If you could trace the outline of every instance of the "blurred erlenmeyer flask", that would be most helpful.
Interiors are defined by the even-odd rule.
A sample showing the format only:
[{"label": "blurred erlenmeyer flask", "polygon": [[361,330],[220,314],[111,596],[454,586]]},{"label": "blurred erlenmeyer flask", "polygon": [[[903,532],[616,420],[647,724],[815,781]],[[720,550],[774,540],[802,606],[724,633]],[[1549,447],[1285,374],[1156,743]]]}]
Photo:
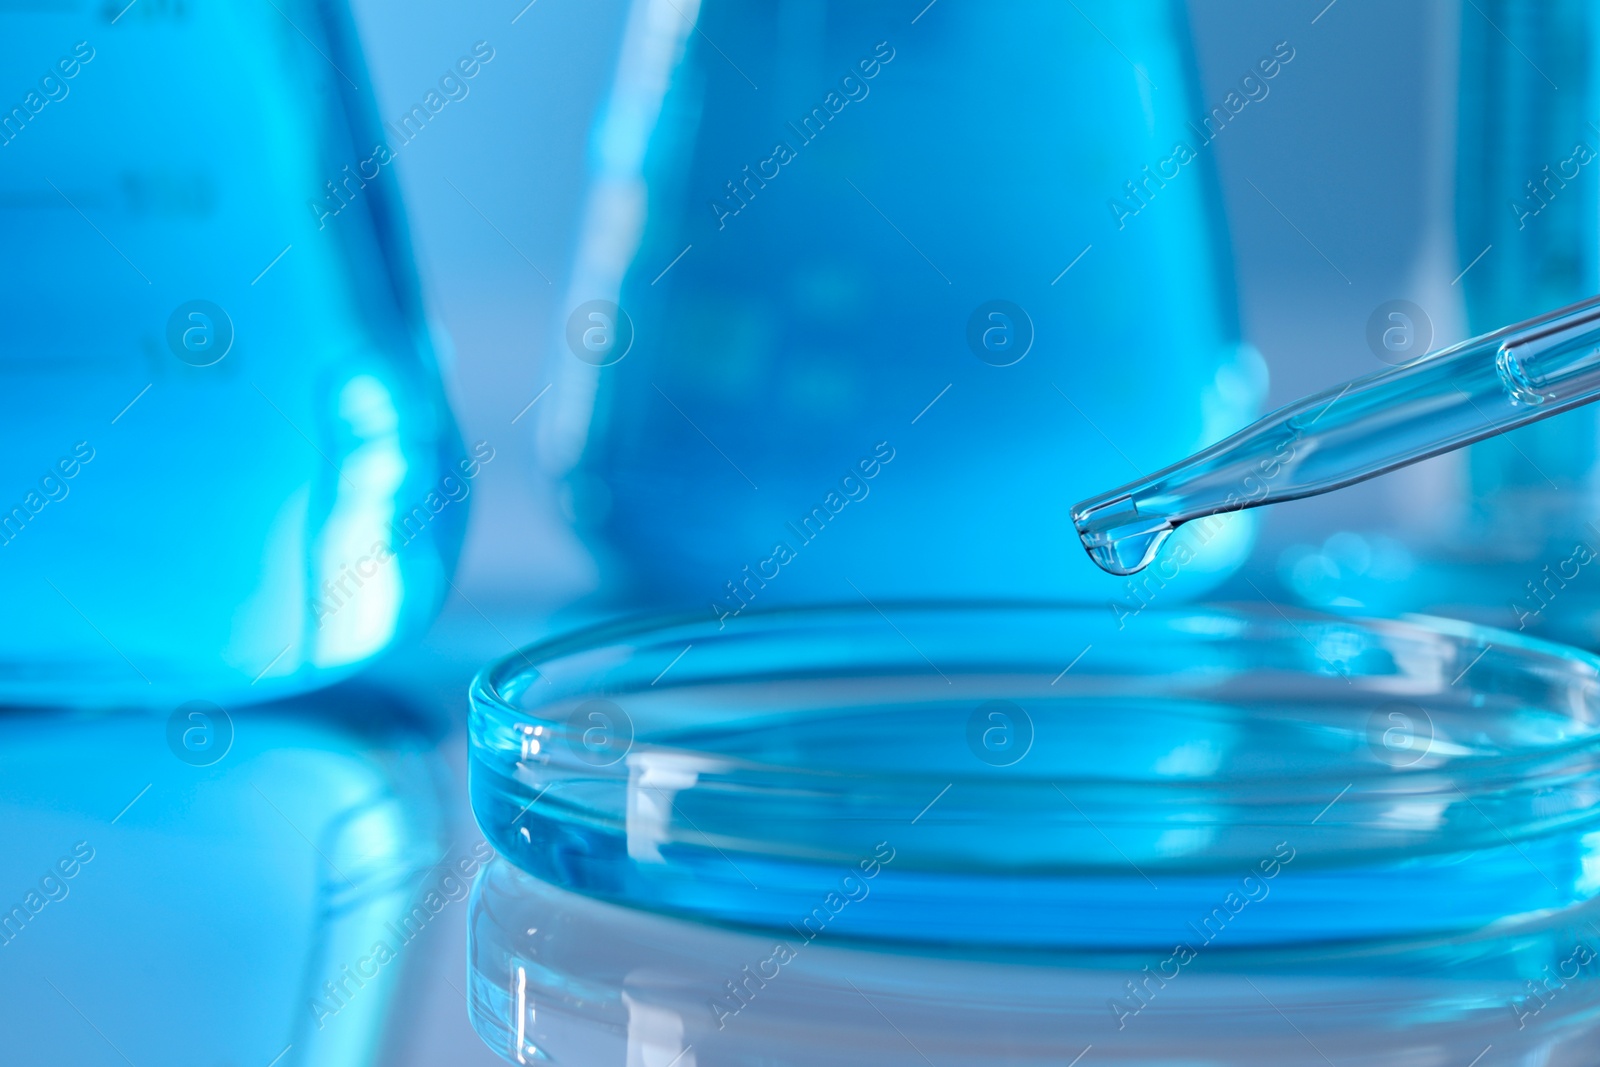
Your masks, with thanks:
[{"label": "blurred erlenmeyer flask", "polygon": [[[1120,591],[1069,549],[1069,506],[1079,488],[1155,466],[1247,422],[1264,390],[1264,365],[1239,338],[1231,260],[1221,221],[1210,142],[1294,57],[1287,44],[1246,73],[1248,85],[1208,103],[1198,96],[1182,4],[922,4],[633,0],[610,98],[593,131],[591,196],[540,429],[542,455],[568,482],[573,515],[608,564],[616,596],[738,612],[748,603],[904,595],[1103,597]],[[1201,590],[1231,572],[1250,545],[1248,517],[1203,545],[1174,544],[1146,587]]]},{"label": "blurred erlenmeyer flask", "polygon": [[277,695],[325,683],[360,664],[432,617],[458,550],[470,483],[487,451],[464,457],[434,365],[390,162],[398,146],[373,118],[369,83],[344,5],[300,0],[244,6],[177,0],[13,8],[0,15],[2,66],[31,80],[4,100],[0,139],[0,212],[12,251],[0,268],[9,311],[0,355],[0,642],[0,701],[75,704]]},{"label": "blurred erlenmeyer flask", "polygon": [[[1600,288],[1600,127],[1600,11],[1577,0],[1468,0],[1457,9],[1440,8],[1436,38],[1451,48],[1459,19],[1459,74],[1438,79],[1441,143],[1452,158],[1429,194],[1440,207],[1431,242],[1455,252],[1450,262],[1423,263],[1422,305],[1393,320],[1394,338],[1407,343],[1458,316],[1457,301],[1466,312],[1458,333],[1439,331],[1434,348],[1593,296]],[[1347,530],[1333,534],[1319,549],[1292,548],[1283,561],[1284,577],[1301,597],[1320,606],[1387,613],[1427,610],[1594,647],[1600,638],[1600,453],[1600,411],[1584,408],[1490,439],[1435,462],[1401,491],[1408,544]],[[1423,354],[1402,344],[1393,362]]]}]

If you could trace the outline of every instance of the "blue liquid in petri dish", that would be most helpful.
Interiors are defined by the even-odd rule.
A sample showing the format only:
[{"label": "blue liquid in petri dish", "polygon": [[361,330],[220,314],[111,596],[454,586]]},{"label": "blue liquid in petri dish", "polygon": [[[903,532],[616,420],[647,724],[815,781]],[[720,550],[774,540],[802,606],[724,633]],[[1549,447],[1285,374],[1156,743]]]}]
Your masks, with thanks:
[{"label": "blue liquid in petri dish", "polygon": [[[486,671],[473,689],[471,794],[482,831],[511,861],[553,884],[609,900],[718,922],[782,929],[824,922],[830,936],[993,949],[1152,950],[1197,937],[1239,948],[1463,936],[1491,925],[1507,930],[1593,899],[1597,810],[1586,784],[1600,749],[1592,723],[1596,662],[1582,654],[1448,621],[1372,623],[1219,611],[1141,616],[1120,631],[1108,612],[1040,607],[888,605],[751,613],[725,627],[680,619],[651,628],[620,626],[553,640]],[[827,908],[871,870],[873,907]]]},{"label": "blue liquid in petri dish", "polygon": [[[569,474],[573,510],[611,574],[615,599],[733,613],[755,604],[867,596],[996,595],[1102,598],[1108,582],[1059,551],[1075,500],[1111,469],[1130,477],[1235,429],[1252,415],[1266,385],[1260,357],[1240,342],[1230,251],[1221,224],[1206,101],[1197,90],[1181,4],[935,5],[915,20],[896,5],[821,2],[758,5],[709,0],[684,17],[634,4],[611,98],[596,124],[591,150],[591,223],[581,241],[539,436],[548,462]],[[1176,578],[1173,597],[1215,584],[1244,558],[1252,519],[1229,521]],[[1296,60],[1269,58],[1275,78],[1291,78]]]},{"label": "blue liquid in petri dish", "polygon": [[0,63],[18,77],[0,140],[0,217],[14,253],[0,265],[0,284],[10,298],[0,372],[7,413],[0,435],[0,700],[44,704],[171,704],[187,699],[267,698],[331,682],[430,620],[458,548],[472,479],[458,467],[464,451],[445,405],[422,313],[391,167],[364,166],[379,142],[400,141],[370,115],[371,86],[343,6],[295,2],[256,8],[171,2],[13,8],[0,15]]}]

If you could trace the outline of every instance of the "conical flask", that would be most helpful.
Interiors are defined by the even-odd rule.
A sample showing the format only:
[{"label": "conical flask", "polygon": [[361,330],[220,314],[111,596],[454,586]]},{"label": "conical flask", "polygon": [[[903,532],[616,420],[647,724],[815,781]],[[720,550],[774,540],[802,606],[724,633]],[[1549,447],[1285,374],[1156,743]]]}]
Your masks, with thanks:
[{"label": "conical flask", "polygon": [[[1263,363],[1240,339],[1232,265],[1215,182],[1213,141],[1253,115],[1293,67],[1294,47],[1264,41],[1261,55],[1212,101],[1199,94],[1188,28],[1179,4],[891,4],[637,0],[632,4],[611,95],[594,128],[590,203],[540,417],[541,454],[569,485],[572,515],[600,554],[618,599],[708,608],[720,618],[760,603],[942,595],[1105,599],[1114,588],[1061,549],[1074,491],[1106,471],[1150,471],[1181,442],[1196,444],[1249,421],[1266,386]],[[1252,528],[1248,519],[1163,561],[1160,595],[1175,599],[1217,583],[1244,557]]]},{"label": "conical flask", "polygon": [[[1459,71],[1433,90],[1447,103],[1437,124],[1447,161],[1428,195],[1447,209],[1433,225],[1433,243],[1454,250],[1448,263],[1421,263],[1415,298],[1381,304],[1368,325],[1368,343],[1384,362],[1393,364],[1594,296],[1600,290],[1599,131],[1593,123],[1600,98],[1600,16],[1592,6],[1568,0],[1469,0],[1438,9],[1441,48],[1459,49]],[[1600,593],[1590,561],[1600,554],[1600,414],[1587,407],[1489,438],[1394,483],[1393,508],[1381,518],[1331,531],[1320,544],[1290,546],[1279,560],[1281,577],[1301,599],[1320,607],[1386,614],[1420,611],[1455,616],[1593,648],[1600,642]]]},{"label": "conical flask", "polygon": [[0,115],[0,215],[11,253],[0,266],[8,323],[0,354],[0,603],[0,702],[102,704],[267,698],[320,685],[357,667],[433,616],[456,557],[472,484],[493,447],[463,448],[443,397],[392,173],[404,136],[376,122],[367,74],[344,5],[303,0],[244,6],[172,0],[18,9],[0,15],[0,57],[17,78]]}]

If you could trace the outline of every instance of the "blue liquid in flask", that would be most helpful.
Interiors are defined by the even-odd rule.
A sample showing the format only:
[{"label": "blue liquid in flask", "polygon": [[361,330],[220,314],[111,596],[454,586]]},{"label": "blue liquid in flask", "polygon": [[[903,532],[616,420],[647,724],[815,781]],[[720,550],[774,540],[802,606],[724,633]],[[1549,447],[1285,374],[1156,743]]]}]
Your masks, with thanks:
[{"label": "blue liquid in flask", "polygon": [[[1462,273],[1450,292],[1461,291],[1468,331],[1479,334],[1600,293],[1600,214],[1595,159],[1600,153],[1600,136],[1591,125],[1600,97],[1600,19],[1591,5],[1565,0],[1548,3],[1497,0],[1460,6],[1460,69],[1456,120],[1453,233],[1455,258],[1446,275]],[[1302,599],[1314,605],[1385,614],[1424,611],[1466,618],[1593,648],[1600,642],[1600,594],[1583,561],[1600,550],[1596,411],[1588,409],[1482,441],[1430,475],[1423,507],[1398,507],[1407,520],[1403,529],[1363,524],[1336,529],[1322,545],[1292,547],[1280,562],[1284,579]]]},{"label": "blue liquid in flask", "polygon": [[192,698],[268,697],[323,684],[365,662],[432,617],[458,550],[470,482],[488,453],[463,454],[433,360],[391,169],[362,165],[388,137],[369,116],[370,83],[341,4],[215,5],[162,0],[61,10],[12,10],[0,16],[3,67],[29,79],[0,139],[0,213],[14,250],[0,270],[12,307],[0,363],[6,409],[0,447],[0,701],[32,703],[160,703]]},{"label": "blue liquid in flask", "polygon": [[[1265,388],[1260,358],[1240,343],[1232,271],[1181,5],[936,5],[916,20],[885,6],[801,0],[765,6],[710,0],[682,13],[642,0],[632,6],[612,96],[593,133],[591,217],[577,256],[564,333],[552,345],[554,390],[540,412],[543,456],[567,477],[574,515],[606,563],[616,599],[690,606],[724,617],[785,600],[954,594],[1103,598],[1104,588],[1055,552],[1074,486],[1090,489],[1093,469],[1151,470],[1164,452],[1196,446],[1247,421]],[[1250,543],[1250,522],[1234,523],[1178,570],[1173,597],[1214,584],[1238,563]]]}]

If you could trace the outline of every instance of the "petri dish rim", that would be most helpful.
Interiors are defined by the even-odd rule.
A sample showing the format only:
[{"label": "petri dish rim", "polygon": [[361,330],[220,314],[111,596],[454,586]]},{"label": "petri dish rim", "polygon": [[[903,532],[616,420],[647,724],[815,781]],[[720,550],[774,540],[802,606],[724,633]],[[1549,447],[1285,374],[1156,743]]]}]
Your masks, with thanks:
[{"label": "petri dish rim", "polygon": [[[1501,658],[1514,655],[1518,670],[1540,669],[1570,672],[1570,681],[1593,694],[1594,732],[1567,740],[1477,756],[1473,767],[1484,768],[1567,755],[1573,751],[1600,747],[1600,655],[1544,639],[1444,617],[1409,613],[1395,618],[1367,618],[1253,606],[1231,605],[1152,610],[1147,614],[1152,622],[1178,623],[1222,618],[1283,625],[1299,641],[1303,625],[1332,625],[1391,635],[1426,635],[1454,642],[1460,648],[1499,651]],[[609,647],[637,647],[641,640],[676,633],[715,638],[721,630],[704,633],[710,624],[704,613],[633,615],[575,628],[523,646],[490,663],[472,680],[469,697],[474,710],[494,710],[498,715],[528,717],[536,711],[508,696],[509,683],[527,681],[529,673],[542,677],[541,666]],[[805,626],[832,618],[888,619],[890,613],[1021,614],[1090,616],[1100,611],[1078,603],[1027,601],[906,600],[878,602],[872,605],[839,603],[752,609],[728,624],[729,637],[746,636],[738,632],[790,623]],[[729,771],[780,775],[824,783],[841,779],[884,778],[881,771],[853,773],[832,769],[768,763],[719,753],[715,759]],[[740,685],[760,685],[806,677],[863,678],[882,672],[869,665],[744,672],[738,679]],[[1406,779],[1426,779],[1435,772],[1425,765],[1345,768],[1326,774],[1325,780],[1380,777],[1403,789]],[[1193,790],[1194,780],[1117,779],[1097,774],[1085,782],[1096,785],[1125,785],[1154,790]],[[635,741],[630,750],[684,758],[704,757],[707,753],[691,746]],[[1251,779],[1250,784],[1273,785],[1286,780],[1269,776]],[[1052,773],[1039,779],[1066,784],[1074,779]],[[1233,779],[1219,785],[1232,791],[1247,783]],[[924,780],[949,781],[949,774],[928,774]],[[1476,656],[1461,673],[1462,677],[1482,660]],[[897,781],[916,781],[920,776],[900,774]],[[990,667],[1003,671],[1009,664],[991,661]],[[1306,782],[1304,773],[1296,773],[1292,781]]]}]

